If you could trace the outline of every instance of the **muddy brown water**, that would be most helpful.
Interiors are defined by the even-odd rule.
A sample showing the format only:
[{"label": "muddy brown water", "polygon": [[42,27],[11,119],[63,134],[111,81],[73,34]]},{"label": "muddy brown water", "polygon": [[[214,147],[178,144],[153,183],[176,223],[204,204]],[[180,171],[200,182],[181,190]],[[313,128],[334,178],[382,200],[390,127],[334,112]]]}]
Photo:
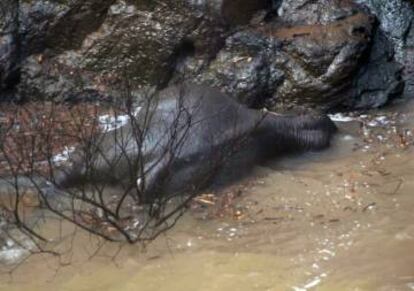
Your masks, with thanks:
[{"label": "muddy brown water", "polygon": [[387,110],[356,115],[353,121],[339,123],[340,131],[329,150],[281,159],[255,168],[249,180],[240,182],[242,194],[236,201],[237,216],[229,215],[219,218],[206,218],[203,213],[191,211],[181,219],[176,227],[145,248],[138,246],[123,246],[107,243],[96,252],[98,241],[81,233],[72,243],[73,247],[61,258],[45,255],[32,256],[10,274],[1,274],[0,290],[83,290],[87,291],[166,290],[250,290],[414,290],[414,150],[413,144],[414,114],[414,102],[397,105]]}]

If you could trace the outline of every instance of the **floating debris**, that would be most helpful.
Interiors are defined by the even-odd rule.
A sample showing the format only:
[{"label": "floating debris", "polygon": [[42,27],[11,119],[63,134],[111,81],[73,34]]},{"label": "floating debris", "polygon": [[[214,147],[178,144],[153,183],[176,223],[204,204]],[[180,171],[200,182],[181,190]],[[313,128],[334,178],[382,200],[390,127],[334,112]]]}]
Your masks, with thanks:
[{"label": "floating debris", "polygon": [[108,132],[116,130],[126,125],[128,122],[130,118],[128,115],[122,115],[114,116],[106,114],[98,117],[100,127],[103,132]]},{"label": "floating debris", "polygon": [[350,122],[355,120],[355,118],[351,116],[344,115],[343,113],[337,113],[335,114],[330,114],[328,115],[331,120],[335,122]]},{"label": "floating debris", "polygon": [[72,154],[75,150],[75,148],[76,147],[72,146],[71,147],[65,146],[64,150],[60,153],[59,153],[52,157],[52,159],[53,163],[58,165],[69,160],[70,158],[71,152]]},{"label": "floating debris", "polygon": [[0,249],[0,263],[10,265],[16,264],[20,262],[25,258],[30,255],[32,249],[36,248],[34,244],[30,239],[19,239],[19,243],[17,243],[13,240],[7,238],[4,245]]}]

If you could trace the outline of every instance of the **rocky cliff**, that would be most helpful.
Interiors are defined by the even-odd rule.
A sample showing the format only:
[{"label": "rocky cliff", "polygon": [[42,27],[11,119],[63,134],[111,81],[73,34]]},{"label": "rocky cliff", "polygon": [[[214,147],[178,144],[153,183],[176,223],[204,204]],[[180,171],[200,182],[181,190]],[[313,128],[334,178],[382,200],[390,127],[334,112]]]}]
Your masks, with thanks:
[{"label": "rocky cliff", "polygon": [[10,98],[28,100],[95,100],[122,96],[123,84],[127,78],[135,95],[148,88],[159,89],[173,83],[188,81],[207,84],[217,87],[251,106],[260,107],[264,106],[276,110],[311,108],[327,110],[340,106],[350,108],[369,108],[382,106],[395,97],[414,94],[414,48],[413,3],[405,0],[167,0],[3,0],[0,4],[0,99],[5,100]]}]

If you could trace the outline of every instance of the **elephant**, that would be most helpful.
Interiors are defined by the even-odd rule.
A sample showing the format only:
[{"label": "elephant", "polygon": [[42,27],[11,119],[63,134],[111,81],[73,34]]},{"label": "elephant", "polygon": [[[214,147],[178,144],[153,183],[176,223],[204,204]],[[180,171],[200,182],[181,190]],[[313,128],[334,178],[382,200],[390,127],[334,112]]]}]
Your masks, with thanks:
[{"label": "elephant", "polygon": [[294,151],[320,150],[329,146],[331,138],[336,130],[336,125],[324,114],[308,114],[296,115],[278,114],[262,110],[248,108],[217,89],[202,85],[185,83],[169,87],[143,102],[139,113],[126,124],[118,129],[100,134],[92,141],[93,149],[75,151],[71,158],[70,166],[56,172],[54,184],[63,188],[72,186],[80,182],[92,182],[119,183],[138,190],[141,201],[145,203],[161,197],[170,196],[197,190],[207,186],[226,168],[240,169]]}]

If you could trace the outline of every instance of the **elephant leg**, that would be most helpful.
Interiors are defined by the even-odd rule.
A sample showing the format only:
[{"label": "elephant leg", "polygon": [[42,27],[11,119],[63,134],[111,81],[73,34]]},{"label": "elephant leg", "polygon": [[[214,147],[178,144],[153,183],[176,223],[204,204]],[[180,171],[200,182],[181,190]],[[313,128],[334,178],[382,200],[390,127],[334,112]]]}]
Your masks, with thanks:
[{"label": "elephant leg", "polygon": [[137,186],[139,190],[142,195],[144,200],[151,200],[151,197],[148,197],[148,195],[156,195],[162,189],[163,183],[163,179],[165,178],[168,168],[169,161],[168,157],[164,156],[154,162],[150,162],[145,164],[141,175],[137,180]]}]

